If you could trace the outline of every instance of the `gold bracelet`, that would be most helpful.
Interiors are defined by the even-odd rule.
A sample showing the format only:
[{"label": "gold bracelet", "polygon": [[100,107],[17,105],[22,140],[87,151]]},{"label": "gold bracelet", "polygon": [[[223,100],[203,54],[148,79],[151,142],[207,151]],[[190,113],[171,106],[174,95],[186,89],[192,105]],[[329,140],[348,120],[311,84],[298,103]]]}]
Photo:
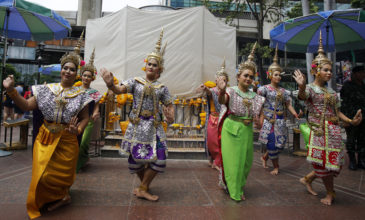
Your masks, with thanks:
[{"label": "gold bracelet", "polygon": [[80,135],[82,132],[82,130],[79,126],[77,129],[77,135]]},{"label": "gold bracelet", "polygon": [[347,122],[351,124],[351,123],[353,120],[352,119],[348,119],[348,121]]},{"label": "gold bracelet", "polygon": [[8,96],[13,99],[14,98],[18,96],[18,92],[14,87],[13,90],[9,92],[7,92]]}]

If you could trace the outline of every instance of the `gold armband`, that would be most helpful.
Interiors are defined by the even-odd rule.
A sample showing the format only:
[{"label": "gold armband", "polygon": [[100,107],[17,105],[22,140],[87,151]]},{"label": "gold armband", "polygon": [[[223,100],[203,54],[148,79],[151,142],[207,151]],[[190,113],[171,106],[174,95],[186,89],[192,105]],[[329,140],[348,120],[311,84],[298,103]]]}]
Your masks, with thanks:
[{"label": "gold armband", "polygon": [[77,135],[80,135],[82,132],[82,130],[79,126],[77,129]]},{"label": "gold armband", "polygon": [[17,96],[18,96],[18,91],[14,88],[12,91],[8,92],[7,93],[9,97],[13,99],[14,98]]}]

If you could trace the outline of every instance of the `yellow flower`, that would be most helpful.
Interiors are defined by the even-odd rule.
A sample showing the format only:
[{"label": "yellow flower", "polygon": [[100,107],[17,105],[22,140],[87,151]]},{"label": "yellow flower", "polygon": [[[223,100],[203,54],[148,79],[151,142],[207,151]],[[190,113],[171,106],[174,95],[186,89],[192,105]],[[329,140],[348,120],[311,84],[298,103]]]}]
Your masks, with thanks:
[{"label": "yellow flower", "polygon": [[133,94],[128,93],[127,96],[127,100],[131,102],[133,101]]},{"label": "yellow flower", "polygon": [[125,104],[127,100],[127,94],[120,94],[116,96],[118,105],[121,106],[125,105]]},{"label": "yellow flower", "polygon": [[176,104],[174,105],[180,104],[180,100],[179,99],[175,99],[173,103],[174,104]]},{"label": "yellow flower", "polygon": [[216,85],[216,83],[211,81],[208,81],[204,83],[205,86],[209,88],[214,88]]},{"label": "yellow flower", "polygon": [[74,86],[78,87],[82,85],[82,82],[80,81],[76,81],[78,82],[75,82],[73,86]]},{"label": "yellow flower", "polygon": [[140,68],[143,70],[141,71],[146,71],[146,68],[144,67]]},{"label": "yellow flower", "polygon": [[115,77],[113,77],[114,84],[117,85],[119,84],[119,82],[117,78]]}]

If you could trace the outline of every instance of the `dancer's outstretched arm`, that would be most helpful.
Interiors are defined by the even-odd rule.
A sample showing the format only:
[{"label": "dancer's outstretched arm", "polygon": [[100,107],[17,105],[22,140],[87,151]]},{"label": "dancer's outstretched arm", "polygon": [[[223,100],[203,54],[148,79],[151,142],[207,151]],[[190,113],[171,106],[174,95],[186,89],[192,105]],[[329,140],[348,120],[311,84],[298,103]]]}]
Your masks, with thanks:
[{"label": "dancer's outstretched arm", "polygon": [[221,104],[227,104],[228,100],[226,92],[226,88],[227,84],[226,78],[227,77],[221,76],[217,78],[217,86],[219,90],[218,102]]},{"label": "dancer's outstretched arm", "polygon": [[356,126],[360,124],[362,120],[362,116],[361,109],[358,110],[356,114],[353,118],[354,119],[351,119],[346,116],[338,109],[338,116],[341,120],[354,126]]},{"label": "dancer's outstretched arm", "polygon": [[6,91],[9,96],[19,108],[25,112],[33,110],[38,108],[36,100],[34,96],[28,99],[26,99],[18,93],[16,89],[14,87],[14,79],[13,75],[9,75],[3,82],[3,85],[6,90]]},{"label": "dancer's outstretched arm", "polygon": [[118,94],[127,93],[127,89],[126,86],[122,85],[115,85],[114,82],[114,77],[112,73],[105,68],[101,68],[101,75],[108,88],[116,94]]}]

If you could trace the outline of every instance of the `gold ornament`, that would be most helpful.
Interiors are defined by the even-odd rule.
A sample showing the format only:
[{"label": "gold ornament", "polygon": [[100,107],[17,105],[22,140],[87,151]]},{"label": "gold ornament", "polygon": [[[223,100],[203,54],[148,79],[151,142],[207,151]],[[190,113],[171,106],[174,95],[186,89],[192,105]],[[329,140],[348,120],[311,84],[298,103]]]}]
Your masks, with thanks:
[{"label": "gold ornament", "polygon": [[282,70],[281,66],[278,63],[278,44],[276,44],[275,54],[273,59],[273,63],[269,66],[268,71],[267,78],[270,79],[272,78],[273,74],[275,71],[279,71],[280,73],[284,71]]},{"label": "gold ornament", "polygon": [[321,69],[323,65],[328,64],[332,65],[332,61],[327,58],[323,49],[322,38],[322,34],[320,30],[319,42],[318,53],[318,54],[312,62],[312,65],[311,74],[314,75],[318,76],[320,73],[320,69]]},{"label": "gold ornament", "polygon": [[242,61],[239,66],[239,75],[244,69],[248,69],[252,71],[253,71],[254,75],[256,72],[256,65],[254,61],[254,54],[257,42],[255,42],[255,44],[253,46],[249,56],[248,55],[248,59],[245,61],[242,60]]},{"label": "gold ornament", "polygon": [[66,53],[61,57],[60,61],[61,63],[61,67],[63,67],[65,63],[69,62],[74,63],[77,68],[78,68],[81,60],[80,54],[80,50],[82,39],[83,39],[84,31],[83,31],[73,52],[67,53]]},{"label": "gold ornament", "polygon": [[221,68],[218,72],[217,70],[216,77],[217,79],[219,76],[223,76],[226,77],[228,83],[229,79],[229,77],[225,69],[226,66],[225,61],[225,56],[222,64],[221,67]]},{"label": "gold ornament", "polygon": [[86,71],[92,72],[91,73],[94,81],[95,77],[96,69],[94,65],[95,52],[95,48],[94,48],[89,60],[89,62],[82,67],[81,71],[81,75]]},{"label": "gold ornament", "polygon": [[148,55],[146,60],[148,61],[149,59],[153,59],[157,60],[160,69],[160,73],[162,73],[164,65],[164,61],[163,56],[164,55],[167,44],[166,42],[164,46],[161,51],[161,43],[163,36],[163,27],[160,33],[160,36],[156,44],[155,49],[155,50]]},{"label": "gold ornament", "polygon": [[250,99],[244,98],[243,101],[244,106],[248,109],[250,108],[252,104],[249,100]]}]

